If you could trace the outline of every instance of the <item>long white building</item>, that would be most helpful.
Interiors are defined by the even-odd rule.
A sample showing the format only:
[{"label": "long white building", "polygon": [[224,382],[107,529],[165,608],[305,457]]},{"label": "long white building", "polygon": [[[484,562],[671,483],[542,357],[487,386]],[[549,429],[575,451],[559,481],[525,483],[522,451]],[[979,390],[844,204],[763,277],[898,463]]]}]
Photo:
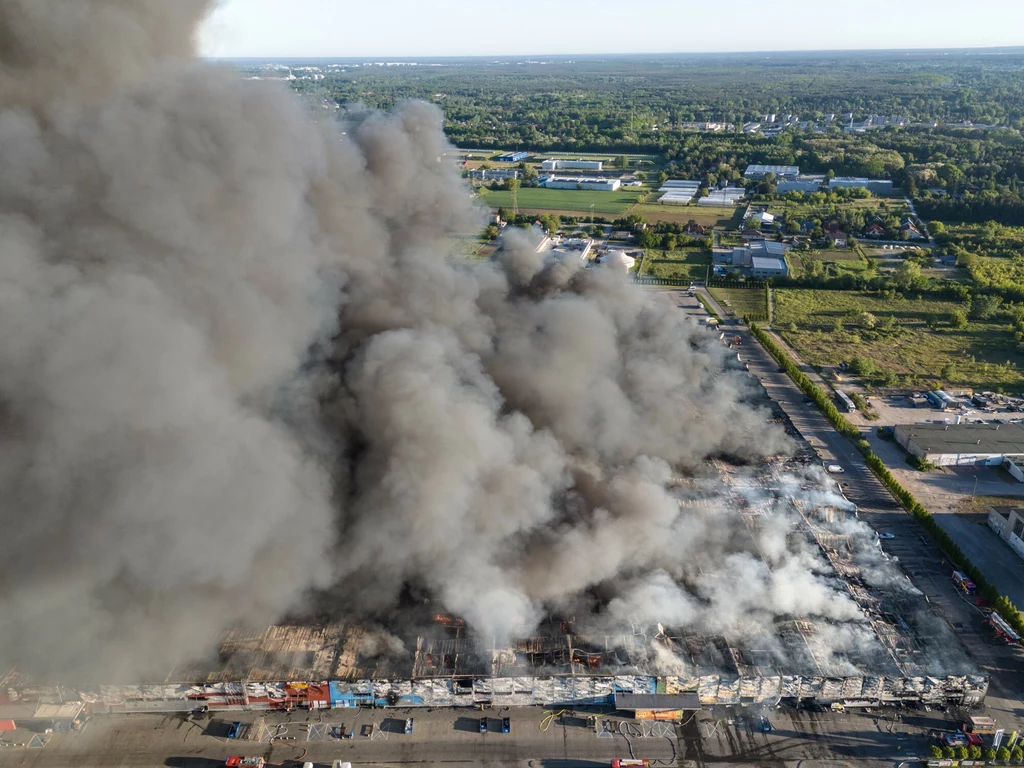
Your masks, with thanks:
[{"label": "long white building", "polygon": [[621,181],[617,179],[612,179],[577,177],[563,177],[549,176],[538,181],[538,185],[551,189],[581,189],[599,191],[617,191],[621,186]]},{"label": "long white building", "polygon": [[603,161],[596,161],[580,159],[573,160],[567,159],[548,159],[541,163],[542,170],[548,171],[567,170],[578,170],[603,171]]}]

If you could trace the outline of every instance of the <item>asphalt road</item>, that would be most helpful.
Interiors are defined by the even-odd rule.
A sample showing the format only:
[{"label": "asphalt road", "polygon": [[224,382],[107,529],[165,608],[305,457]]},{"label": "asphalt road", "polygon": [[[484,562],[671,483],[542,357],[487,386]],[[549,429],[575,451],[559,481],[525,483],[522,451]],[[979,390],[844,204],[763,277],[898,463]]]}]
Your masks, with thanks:
[{"label": "asphalt road", "polygon": [[[261,714],[252,712],[220,713],[196,723],[185,722],[180,716],[142,715],[95,716],[82,733],[60,733],[43,749],[0,749],[0,767],[24,766],[28,768],[216,768],[230,755],[261,756],[274,764],[300,766],[304,759],[328,767],[335,758],[352,762],[354,766],[424,763],[508,766],[608,766],[613,758],[631,755],[674,764],[676,756],[676,727],[668,725],[640,736],[634,728],[600,739],[584,717],[569,716],[542,731],[544,711],[537,707],[490,713],[488,733],[479,733],[480,711],[446,709],[430,710],[333,710],[285,715],[264,713],[268,723],[282,724],[281,735],[295,740],[270,743],[224,738],[230,721],[236,719],[252,724]],[[316,732],[311,742],[308,725],[343,724],[357,734],[356,738],[341,740]],[[512,733],[500,733],[500,717],[511,716]],[[404,721],[409,715],[416,720],[413,735],[404,734]],[[377,737],[365,736],[363,726],[375,723]]]}]

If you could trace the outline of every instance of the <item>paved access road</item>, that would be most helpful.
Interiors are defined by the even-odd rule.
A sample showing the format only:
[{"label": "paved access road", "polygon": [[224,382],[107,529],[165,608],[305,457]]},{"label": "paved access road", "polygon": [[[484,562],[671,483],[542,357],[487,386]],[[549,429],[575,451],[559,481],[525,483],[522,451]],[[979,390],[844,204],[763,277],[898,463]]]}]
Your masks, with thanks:
[{"label": "paved access road", "polygon": [[[600,738],[584,716],[567,716],[543,730],[544,710],[532,707],[488,712],[488,733],[479,733],[480,711],[445,709],[331,710],[287,715],[264,713],[266,719],[282,736],[296,740],[271,743],[224,738],[229,724],[234,718],[250,724],[259,720],[260,712],[216,713],[195,723],[186,721],[179,715],[114,715],[93,717],[82,733],[58,733],[44,749],[0,749],[0,767],[53,768],[217,768],[230,755],[262,756],[271,763],[300,766],[303,759],[328,767],[335,758],[350,761],[355,766],[368,764],[447,763],[525,766],[532,760],[536,766],[609,765],[612,758],[629,757],[631,745],[635,756],[675,763],[676,726],[661,724],[646,737],[624,728],[624,733]],[[331,738],[327,728],[309,741],[309,725],[341,725],[357,734],[352,740]],[[512,733],[501,734],[501,717],[511,717]],[[414,717],[414,734],[404,734],[405,717]],[[378,737],[364,736],[370,724],[375,724]]]}]

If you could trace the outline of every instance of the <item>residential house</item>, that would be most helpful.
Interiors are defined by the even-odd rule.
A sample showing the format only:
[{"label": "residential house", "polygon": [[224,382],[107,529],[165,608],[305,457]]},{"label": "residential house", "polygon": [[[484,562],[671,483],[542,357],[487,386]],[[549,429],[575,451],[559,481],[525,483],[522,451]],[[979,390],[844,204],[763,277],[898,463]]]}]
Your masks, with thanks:
[{"label": "residential house", "polygon": [[848,244],[848,237],[846,233],[840,232],[830,232],[826,235],[826,239],[836,248],[845,248]]},{"label": "residential house", "polygon": [[909,240],[926,240],[925,236],[915,224],[909,220],[905,220],[900,226],[901,238]]},{"label": "residential house", "polygon": [[872,223],[864,229],[864,236],[872,238],[881,238],[885,236],[885,229],[879,223]]},{"label": "residential house", "polygon": [[686,235],[698,235],[702,236],[706,234],[706,228],[695,222],[691,221],[686,224],[683,231]]}]

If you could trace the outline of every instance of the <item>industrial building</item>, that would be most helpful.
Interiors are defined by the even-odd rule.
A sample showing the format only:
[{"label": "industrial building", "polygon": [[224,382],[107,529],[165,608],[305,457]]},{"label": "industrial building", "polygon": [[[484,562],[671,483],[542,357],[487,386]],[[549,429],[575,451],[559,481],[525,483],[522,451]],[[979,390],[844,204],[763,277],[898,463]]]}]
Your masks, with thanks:
[{"label": "industrial building", "polygon": [[621,186],[621,179],[612,179],[577,177],[565,177],[549,176],[539,180],[538,185],[550,189],[579,189],[599,191],[617,191]]},{"label": "industrial building", "polygon": [[747,167],[744,173],[745,178],[753,180],[758,180],[763,178],[769,174],[774,174],[777,180],[796,181],[800,175],[799,166],[767,165],[753,164]]},{"label": "industrial building", "polygon": [[807,175],[800,175],[794,180],[785,179],[778,182],[776,186],[776,192],[782,194],[792,192],[798,192],[807,194],[819,191],[825,182],[825,175],[819,175],[815,176]]},{"label": "industrial building", "polygon": [[543,170],[547,171],[570,170],[578,170],[603,171],[603,161],[586,160],[581,158],[576,160],[566,159],[550,159],[542,161],[541,166]]},{"label": "industrial building", "polygon": [[788,276],[788,266],[785,258],[754,256],[751,259],[751,273],[753,277],[761,279],[768,279]]},{"label": "industrial building", "polygon": [[1024,559],[1024,509],[1011,507],[992,507],[989,512],[988,521],[988,526],[1020,556]]},{"label": "industrial building", "polygon": [[[735,247],[731,249],[713,249],[713,264],[720,265],[730,265],[738,267],[752,267],[754,257],[765,258],[780,261],[786,266],[785,256],[790,247],[780,242],[761,239],[762,240],[752,240],[745,246]],[[773,266],[765,264],[766,269]],[[785,276],[776,274],[771,276]]]},{"label": "industrial building", "polygon": [[876,180],[864,178],[850,177],[836,177],[828,182],[829,189],[848,188],[864,188],[876,194],[887,195],[892,194],[894,189],[892,180]]},{"label": "industrial building", "polygon": [[470,179],[481,181],[516,179],[520,177],[521,172],[517,169],[473,169],[468,172]]},{"label": "industrial building", "polygon": [[522,151],[517,151],[515,152],[510,152],[499,155],[492,159],[495,161],[500,162],[518,163],[526,160],[528,156],[528,152]]},{"label": "industrial building", "polygon": [[910,454],[937,465],[952,466],[979,465],[998,466],[1008,459],[1018,459],[1024,456],[1024,424],[1012,424],[966,423],[962,424],[924,423],[923,424],[899,425],[894,428],[894,439]]}]

